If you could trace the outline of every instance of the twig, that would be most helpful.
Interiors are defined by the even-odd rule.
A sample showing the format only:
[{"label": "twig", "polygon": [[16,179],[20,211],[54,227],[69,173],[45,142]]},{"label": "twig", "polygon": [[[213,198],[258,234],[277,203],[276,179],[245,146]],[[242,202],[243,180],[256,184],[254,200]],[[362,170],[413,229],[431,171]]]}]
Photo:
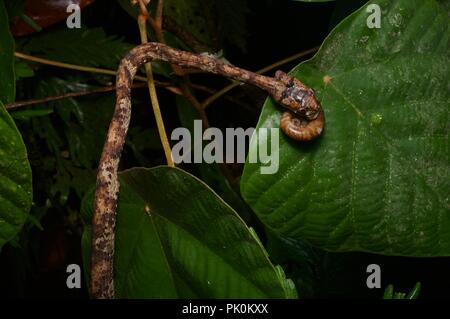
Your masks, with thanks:
[{"label": "twig", "polygon": [[[163,13],[164,1],[162,0],[157,0],[157,6],[156,10],[155,17],[148,15],[148,20],[150,23],[155,33],[156,38],[157,42],[161,43],[166,44],[166,43],[163,32]],[[184,70],[183,70],[175,64],[171,63],[171,67],[175,74],[180,77],[183,77],[185,74]],[[183,79],[183,81],[182,85],[186,83],[187,83],[185,79]],[[182,92],[183,91],[187,90],[182,88]]]},{"label": "twig", "polygon": [[155,31],[155,35],[158,42],[163,43],[165,42],[163,34],[162,25],[163,27],[163,16],[162,18],[163,10],[163,0],[158,0],[155,16],[155,17],[148,15],[148,20],[150,23],[154,31]]},{"label": "twig", "polygon": [[[116,70],[111,70],[93,67],[89,67],[85,66],[72,64],[56,61],[46,59],[32,56],[30,55],[19,52],[15,52],[14,54],[16,57],[31,61],[62,68],[70,69],[85,72],[104,74],[116,76]],[[136,76],[135,79],[142,81],[146,81],[146,77]]]},{"label": "twig", "polygon": [[[71,69],[84,72],[98,73],[110,75],[115,76],[117,71],[111,70],[84,66],[55,61],[37,57],[18,52],[15,52],[15,56],[26,60],[62,68]],[[156,81],[155,79],[155,85],[163,87],[172,92],[178,95],[182,95],[180,89],[166,82]],[[202,91],[209,93],[216,92],[212,89],[198,84],[191,83],[187,83],[188,86],[192,88],[197,90]],[[146,82],[148,78],[140,76],[136,76],[135,79],[141,81]]]},{"label": "twig", "polygon": [[[187,84],[188,82],[184,71],[177,65],[171,62],[171,66],[175,74],[181,77],[182,81],[180,85],[181,90],[186,99],[195,107],[202,121],[203,128],[209,128],[209,122],[206,113],[197,99],[192,93],[189,88]],[[155,32],[156,37],[159,42],[164,44],[166,43],[164,38],[163,31],[163,0],[158,0],[158,2],[155,17],[154,19],[149,19]]]},{"label": "twig", "polygon": [[[72,97],[77,97],[106,92],[115,91],[117,87],[113,86],[108,86],[104,87],[98,88],[95,89],[75,92],[71,92],[60,95],[55,96],[51,96],[43,98],[33,99],[23,101],[19,101],[15,102],[5,105],[5,108],[9,111],[15,110],[22,107],[39,104],[54,101]],[[142,83],[133,84],[132,88],[142,88],[146,87],[146,84]]]},{"label": "twig", "polygon": [[[116,90],[116,86],[108,86],[90,90],[71,92],[60,95],[50,96],[42,98],[18,101],[5,105],[5,108],[10,111],[16,110],[16,109],[28,106],[44,103],[58,100],[73,97],[77,97],[100,93],[112,91]],[[169,82],[161,82],[155,81],[155,85],[161,87],[165,88],[170,91],[178,95],[183,95],[179,88],[175,87]],[[190,83],[192,88],[196,89],[210,93],[214,93],[216,90],[204,86]],[[244,103],[240,101],[227,96],[225,98],[229,100],[234,103],[241,105],[243,107],[251,109],[250,107]],[[148,84],[144,83],[137,83],[132,85],[132,88],[146,88]]]}]

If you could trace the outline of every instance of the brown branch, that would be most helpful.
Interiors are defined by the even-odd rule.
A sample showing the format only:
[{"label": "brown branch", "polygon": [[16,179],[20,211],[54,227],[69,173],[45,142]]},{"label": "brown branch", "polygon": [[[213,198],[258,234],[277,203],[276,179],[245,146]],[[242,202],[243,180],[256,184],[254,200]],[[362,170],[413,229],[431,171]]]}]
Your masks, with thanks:
[{"label": "brown branch", "polygon": [[157,7],[155,15],[155,23],[157,26],[157,28],[161,35],[162,35],[163,21],[163,13],[164,1],[162,0],[158,0]]},{"label": "brown branch", "polygon": [[[189,88],[188,82],[185,76],[185,71],[177,65],[173,63],[170,63],[172,69],[177,76],[181,77],[182,82],[180,85],[181,91],[185,97],[196,109],[199,113],[204,128],[209,127],[209,122],[205,112],[200,103],[192,93]],[[163,0],[158,0],[155,16],[156,17],[152,17],[148,12],[145,7],[145,11],[141,2],[140,1],[141,10],[140,19],[144,18],[149,21],[155,33],[156,38],[158,42],[165,44],[165,40],[163,32],[163,10],[164,4]]]},{"label": "brown branch", "polygon": [[[42,98],[18,101],[11,103],[5,105],[5,108],[10,111],[20,108],[33,105],[49,102],[72,97],[77,97],[90,95],[100,93],[113,91],[117,90],[115,86],[109,86],[105,87],[89,90],[75,92],[71,92],[60,95],[46,97]],[[178,95],[183,95],[180,89],[174,86],[168,82],[161,82],[155,81],[155,84],[160,87],[162,87]],[[187,84],[194,89],[195,89],[209,93],[213,93],[216,91],[214,89],[204,86],[192,83]],[[240,101],[227,96],[224,97],[232,102],[240,105],[244,107],[249,108],[249,106],[244,103]],[[132,85],[132,88],[144,88],[148,85],[144,83],[137,83]]]},{"label": "brown branch", "polygon": [[[163,10],[164,4],[163,0],[158,0],[157,7],[155,15],[155,18],[148,14],[148,19],[155,33],[156,38],[157,42],[159,42],[163,44],[167,44],[166,43],[163,32]],[[182,77],[185,73],[184,71],[175,64],[171,63],[171,67],[175,74],[176,75]]]},{"label": "brown branch", "polygon": [[[5,108],[10,111],[23,107],[28,106],[44,103],[72,97],[77,97],[90,95],[100,93],[108,92],[117,90],[115,86],[105,86],[107,87],[96,88],[96,89],[80,91],[76,92],[71,92],[59,95],[54,96],[50,96],[42,98],[26,100],[22,101],[18,101],[5,105]],[[178,88],[171,87],[170,83],[159,82],[159,86],[161,86],[166,88],[173,92],[172,88],[173,89],[177,89],[176,94],[182,95]],[[143,83],[137,83],[132,85],[132,88],[145,88],[147,84]],[[205,89],[210,89],[206,88],[202,88]]]},{"label": "brown branch", "polygon": [[[163,148],[166,159],[167,166],[174,167],[175,165],[172,156],[170,144],[167,135],[164,122],[162,116],[160,108],[153,76],[151,61],[144,64],[147,77],[147,81],[153,114],[154,114],[161,143]],[[147,25],[146,27],[148,16],[149,16],[147,10],[142,9],[143,5],[142,0],[141,1],[141,12],[138,17],[138,24],[140,33],[141,43],[143,44],[148,43],[147,30]]]},{"label": "brown branch", "polygon": [[158,0],[156,12],[154,17],[148,14],[147,16],[150,23],[155,33],[156,39],[157,41],[161,43],[165,43],[165,40],[163,34],[163,16],[162,18],[163,10],[163,0]]}]

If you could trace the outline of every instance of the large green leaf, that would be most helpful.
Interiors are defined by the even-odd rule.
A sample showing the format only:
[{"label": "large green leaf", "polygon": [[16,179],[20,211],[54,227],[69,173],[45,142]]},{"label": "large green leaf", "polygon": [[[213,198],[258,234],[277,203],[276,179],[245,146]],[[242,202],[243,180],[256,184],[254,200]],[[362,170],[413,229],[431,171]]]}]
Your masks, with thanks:
[{"label": "large green leaf", "polygon": [[6,10],[3,0],[0,0],[0,102],[7,103],[14,101],[15,97],[15,87],[14,64],[14,41],[11,34],[9,30],[8,16]]},{"label": "large green leaf", "polygon": [[8,18],[4,2],[0,0],[0,250],[3,245],[14,237],[19,232],[26,220],[31,206],[31,200],[32,196],[31,191],[31,170],[28,162],[26,149],[22,139],[13,121],[7,112],[2,102],[7,103],[14,101],[15,97],[14,52],[14,41],[10,33],[9,28]]},{"label": "large green leaf", "polygon": [[[369,14],[365,6],[347,18],[332,31],[315,57],[295,68],[291,73],[315,89],[326,113],[326,127],[322,137],[312,142],[301,144],[282,136],[280,140],[280,170],[274,175],[260,175],[259,164],[246,164],[241,184],[242,194],[266,225],[283,236],[305,240],[317,246],[334,251],[365,251],[391,255],[418,256],[450,255],[450,158],[449,154],[450,48],[449,15],[441,3],[434,0],[380,0],[368,2],[381,5],[381,29],[369,29],[366,23]],[[281,111],[271,100],[267,99],[257,127],[278,127]],[[256,140],[252,139],[250,152],[256,152]]]},{"label": "large green leaf", "polygon": [[[128,298],[283,298],[295,296],[295,290],[291,281],[285,279],[281,268],[272,266],[265,251],[253,231],[246,226],[239,216],[201,181],[179,169],[164,167],[150,169],[136,168],[121,173],[121,188],[119,205],[117,214],[115,268],[116,292],[118,297]],[[92,210],[92,195],[87,197],[83,204],[83,214],[89,216]]]},{"label": "large green leaf", "polygon": [[0,249],[6,242],[10,240],[19,232],[26,220],[31,206],[32,194],[31,173],[31,169],[28,162],[26,149],[22,139],[13,121],[5,109],[4,105],[0,101]]}]

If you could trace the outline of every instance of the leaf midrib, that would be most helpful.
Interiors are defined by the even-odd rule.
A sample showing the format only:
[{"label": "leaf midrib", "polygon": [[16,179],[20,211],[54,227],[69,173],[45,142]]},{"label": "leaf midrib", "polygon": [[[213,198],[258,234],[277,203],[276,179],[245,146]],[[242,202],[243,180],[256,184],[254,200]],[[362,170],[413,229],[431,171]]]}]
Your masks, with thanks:
[{"label": "leaf midrib", "polygon": [[[224,258],[222,255],[218,254],[207,244],[197,238],[191,231],[172,221],[158,212],[154,211],[155,214],[160,218],[173,226],[178,229],[184,232],[192,238],[196,242],[201,246],[205,247],[207,251],[208,251],[213,255],[217,257],[221,260],[248,282],[262,295],[265,296],[267,295],[262,291],[260,287],[256,286],[253,281],[248,280],[247,276],[238,269],[233,264],[226,260]],[[240,245],[245,240],[241,240],[234,245]],[[161,237],[161,235],[158,230],[158,237]],[[252,241],[248,240],[250,242]]]}]

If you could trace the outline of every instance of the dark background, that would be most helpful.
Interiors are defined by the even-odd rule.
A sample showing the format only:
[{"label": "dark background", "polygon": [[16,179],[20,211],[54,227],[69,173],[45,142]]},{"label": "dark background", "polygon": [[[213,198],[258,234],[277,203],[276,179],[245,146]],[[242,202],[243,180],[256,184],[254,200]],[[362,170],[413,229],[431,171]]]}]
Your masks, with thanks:
[{"label": "dark background", "polygon": [[[311,258],[306,261],[288,245],[273,240],[268,249],[275,264],[282,264],[288,276],[294,280],[301,298],[382,298],[383,289],[370,290],[366,286],[366,266],[373,263],[381,265],[383,288],[393,283],[396,291],[408,292],[418,280],[422,283],[421,298],[448,298],[450,258],[412,258],[390,257],[361,253],[334,254],[309,247],[305,248]],[[247,34],[245,51],[231,43],[222,42],[226,58],[235,65],[251,70],[256,70],[296,53],[320,45],[335,25],[345,17],[366,2],[361,0],[346,0],[324,3],[305,3],[288,0],[257,1],[247,0],[249,11],[246,15]],[[66,288],[66,265],[73,263],[82,265],[79,233],[67,230],[66,217],[59,207],[52,210],[41,221],[44,231],[30,226],[26,229],[28,238],[25,245],[18,247],[6,244],[0,254],[0,297],[53,298],[88,298],[85,281],[81,290],[70,290]],[[253,88],[239,87],[228,94],[244,102],[246,108],[223,99],[218,100],[208,111],[208,117],[213,127],[248,127],[256,125],[261,107],[266,97],[265,93]],[[124,36],[129,43],[139,43],[136,22],[113,1],[103,0],[85,8],[82,13],[83,23],[90,27],[102,26],[108,33]],[[197,83],[205,83],[218,89],[229,83],[223,79],[206,75],[194,75],[193,80]],[[166,110],[163,115],[170,129],[179,126],[177,116]],[[159,92],[159,98],[164,102],[173,98],[169,92]],[[282,66],[286,72],[300,62],[296,61]],[[160,152],[154,155],[155,165],[164,159]],[[79,200],[74,198],[69,202],[75,209],[80,206]],[[124,160],[127,166],[133,166],[133,159],[125,155]],[[261,232],[261,226],[253,219],[254,226]],[[133,125],[140,125],[139,120],[133,117]],[[147,92],[141,92],[143,100]],[[146,113],[141,117],[152,116]],[[269,237],[261,235],[267,241]]]}]

